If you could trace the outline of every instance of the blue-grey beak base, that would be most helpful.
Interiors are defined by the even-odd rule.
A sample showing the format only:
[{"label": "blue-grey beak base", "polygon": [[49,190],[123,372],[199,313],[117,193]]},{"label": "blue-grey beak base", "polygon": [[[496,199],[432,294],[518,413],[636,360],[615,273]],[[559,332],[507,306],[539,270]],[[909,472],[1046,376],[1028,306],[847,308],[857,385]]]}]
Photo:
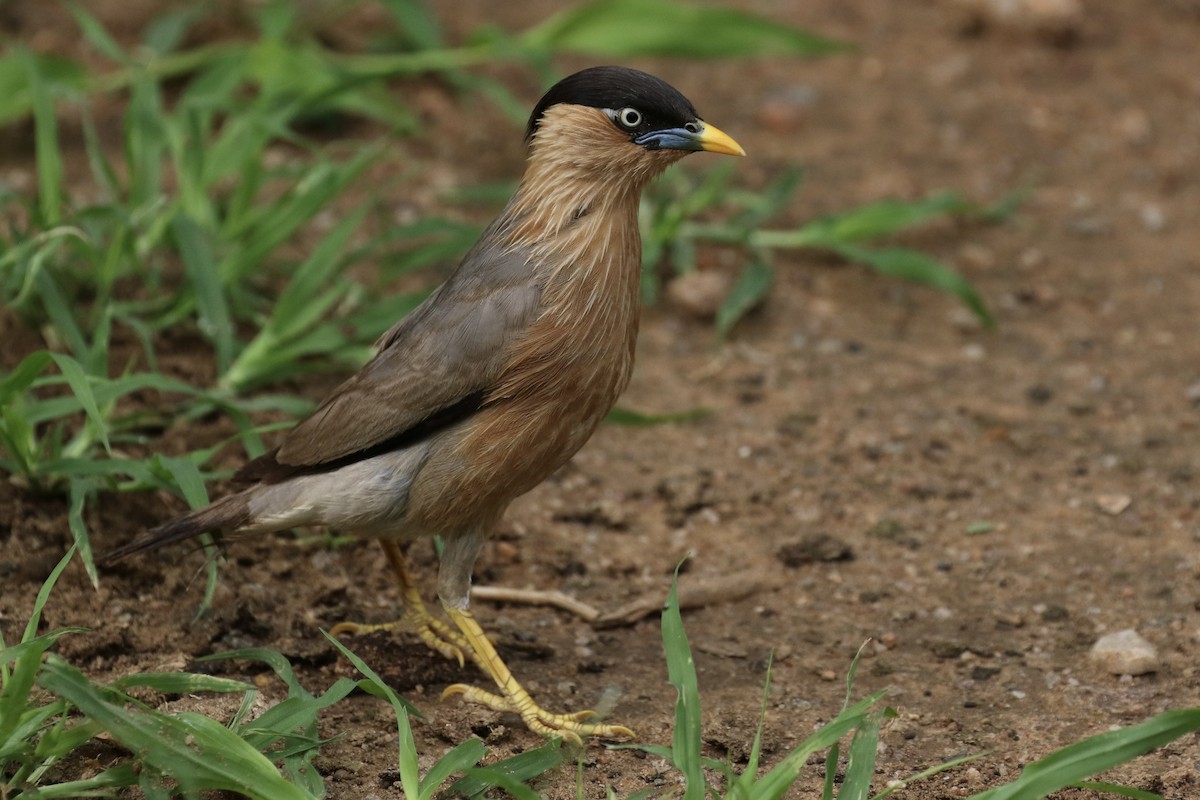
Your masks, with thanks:
[{"label": "blue-grey beak base", "polygon": [[745,151],[739,144],[718,128],[702,121],[697,120],[683,127],[651,131],[634,138],[633,142],[649,150],[668,149],[688,151],[705,151],[744,157]]},{"label": "blue-grey beak base", "polygon": [[694,133],[683,128],[668,129],[651,131],[633,139],[634,143],[650,150],[669,149],[691,151],[701,151],[703,147],[699,133]]}]

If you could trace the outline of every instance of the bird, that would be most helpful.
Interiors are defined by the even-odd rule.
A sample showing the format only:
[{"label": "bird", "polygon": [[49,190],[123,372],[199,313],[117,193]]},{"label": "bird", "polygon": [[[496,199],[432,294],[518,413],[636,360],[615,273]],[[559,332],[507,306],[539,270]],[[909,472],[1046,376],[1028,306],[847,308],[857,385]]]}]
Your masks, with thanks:
[{"label": "bird", "polygon": [[[690,101],[666,81],[630,67],[596,66],[575,73],[554,84],[534,107],[526,127],[527,165],[516,192],[445,282],[379,339],[374,357],[284,435],[277,447],[242,466],[233,479],[245,487],[197,510],[160,524],[104,556],[102,565],[204,533],[262,534],[304,526],[321,526],[378,539],[398,583],[404,610],[399,621],[378,625],[341,623],[330,631],[336,635],[395,629],[414,632],[431,648],[463,666],[469,658],[492,680],[492,689],[453,683],[443,694],[520,716],[527,728],[548,737],[632,739],[630,728],[600,721],[593,712],[555,713],[542,708],[511,672],[474,616],[469,603],[472,568],[483,545],[511,501],[538,485],[579,451],[610,411],[631,378],[640,312],[641,241],[637,215],[643,189],[655,176],[696,150],[744,157],[745,151],[733,138],[701,119]],[[436,590],[448,623],[428,610],[412,577],[403,546],[432,535],[443,539]]]}]

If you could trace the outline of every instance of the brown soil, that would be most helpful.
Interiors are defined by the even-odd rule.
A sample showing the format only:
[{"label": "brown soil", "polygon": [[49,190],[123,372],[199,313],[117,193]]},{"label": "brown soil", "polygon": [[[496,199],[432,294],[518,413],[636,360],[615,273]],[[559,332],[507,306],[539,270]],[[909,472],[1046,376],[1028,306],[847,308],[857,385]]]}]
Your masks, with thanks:
[{"label": "brown soil", "polygon": [[[947,187],[984,202],[1024,187],[1029,199],[1005,225],[937,228],[906,240],[961,268],[997,313],[997,330],[980,330],[953,298],[811,256],[781,256],[771,300],[721,345],[709,325],[667,305],[647,310],[634,382],[622,403],[640,410],[712,409],[698,422],[645,428],[606,426],[566,469],[514,505],[478,567],[478,583],[563,590],[604,610],[646,593],[665,597],[673,567],[690,551],[685,581],[705,582],[741,575],[750,594],[685,612],[705,705],[704,737],[712,755],[743,758],[754,733],[768,654],[776,652],[765,737],[768,765],[839,709],[851,656],[869,638],[856,692],[887,688],[900,717],[885,727],[876,787],[946,759],[988,751],[986,758],[898,794],[911,799],[960,797],[1013,778],[1024,764],[1068,742],[1200,701],[1200,455],[1197,451],[1200,287],[1200,9],[1186,0],[1092,3],[1066,34],[971,22],[957,3],[818,0],[802,4],[746,3],[776,18],[856,43],[857,52],[813,62],[769,58],[737,63],[639,62],[677,85],[752,154],[736,167],[745,185],[761,186],[786,163],[808,168],[807,184],[781,225],[884,197],[914,198]],[[100,680],[137,670],[185,669],[200,655],[248,645],[282,651],[314,691],[351,671],[317,631],[344,618],[387,619],[398,603],[378,549],[368,541],[330,550],[281,536],[232,544],[212,613],[191,624],[204,585],[199,554],[176,550],[120,565],[94,592],[76,566],[66,573],[46,612],[46,626],[87,625],[93,633],[63,639],[59,651]],[[615,688],[613,716],[649,743],[669,743],[673,706],[656,619],[599,631],[557,610],[480,604],[478,612],[517,672],[547,707],[587,707]],[[351,644],[427,714],[417,741],[428,760],[476,734],[502,757],[540,744],[513,718],[436,698],[461,672],[401,636],[375,635]],[[435,188],[517,175],[522,162],[518,133],[431,84],[416,87],[429,128],[404,150],[428,160],[410,196],[433,197]],[[4,637],[17,636],[38,586],[69,542],[64,505],[0,484]],[[381,702],[364,694],[329,709],[322,732],[343,735],[318,758],[332,798],[398,797],[393,724]],[[658,760],[591,744],[582,752],[586,797],[672,786],[676,776]],[[1200,796],[1200,741],[1190,736],[1108,777],[1179,800]],[[1129,680],[1104,673],[1089,662],[1088,650],[1101,633],[1133,627],[1158,646],[1161,669]],[[97,549],[106,549],[180,508],[169,498],[108,496],[91,522]],[[516,29],[546,16],[553,2],[494,5],[477,0],[442,11],[454,36],[488,18]],[[157,4],[90,3],[131,36]],[[210,423],[196,434],[172,429],[172,447],[199,446],[225,434]],[[531,103],[537,90],[524,72],[495,72]],[[431,587],[435,565],[426,545],[414,549],[419,576]],[[542,788],[548,797],[574,797],[570,770]],[[816,764],[792,796],[817,797],[822,768]],[[227,675],[258,675],[259,665],[236,663]],[[733,272],[738,263],[713,257],[708,267]],[[278,683],[262,679],[268,698],[279,697]],[[587,63],[561,59],[562,72]]]}]

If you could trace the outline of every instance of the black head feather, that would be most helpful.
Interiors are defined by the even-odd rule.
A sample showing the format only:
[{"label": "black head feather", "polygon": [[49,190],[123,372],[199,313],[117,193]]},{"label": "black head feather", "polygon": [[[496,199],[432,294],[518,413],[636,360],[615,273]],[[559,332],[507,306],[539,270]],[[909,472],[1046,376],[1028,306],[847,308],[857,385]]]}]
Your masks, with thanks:
[{"label": "black head feather", "polygon": [[532,112],[526,130],[526,142],[536,133],[544,112],[553,105],[564,103],[617,111],[632,107],[641,113],[641,123],[632,129],[623,128],[633,139],[649,131],[680,127],[698,119],[697,113],[689,100],[673,87],[661,79],[635,69],[616,66],[600,66],[586,69],[569,76],[555,84],[542,98]]}]

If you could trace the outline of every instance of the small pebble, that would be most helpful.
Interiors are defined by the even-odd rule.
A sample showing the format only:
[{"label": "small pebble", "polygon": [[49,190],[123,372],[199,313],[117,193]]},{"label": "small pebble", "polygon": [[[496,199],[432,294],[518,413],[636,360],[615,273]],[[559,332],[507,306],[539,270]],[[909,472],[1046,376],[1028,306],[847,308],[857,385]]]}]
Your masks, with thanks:
[{"label": "small pebble", "polygon": [[687,313],[701,320],[709,320],[715,317],[730,287],[730,279],[723,273],[712,270],[687,272],[671,280],[667,286],[667,295],[670,301]]},{"label": "small pebble", "polygon": [[1166,219],[1164,214],[1160,207],[1154,204],[1146,204],[1140,208],[1139,214],[1142,224],[1148,231],[1155,232],[1161,232],[1166,226]]},{"label": "small pebble", "polygon": [[1152,129],[1149,117],[1146,112],[1139,108],[1128,108],[1117,114],[1115,127],[1118,134],[1127,142],[1131,144],[1142,144],[1149,140],[1152,133]]},{"label": "small pebble", "polygon": [[977,22],[1016,32],[1026,32],[1047,35],[1056,40],[1067,39],[1078,34],[1085,16],[1081,0],[958,0],[960,4]]},{"label": "small pebble", "polygon": [[496,559],[503,563],[516,563],[520,561],[520,551],[516,546],[509,542],[505,541],[496,541],[493,545],[493,554]]},{"label": "small pebble", "polygon": [[961,351],[964,358],[969,361],[981,361],[986,357],[987,353],[986,349],[981,345],[977,343],[971,343],[964,346]]},{"label": "small pebble", "polygon": [[1132,628],[1103,636],[1094,644],[1089,656],[1110,673],[1118,675],[1139,675],[1155,672],[1159,669],[1159,658],[1155,647]]},{"label": "small pebble", "polygon": [[798,568],[808,564],[823,562],[827,563],[853,560],[855,556],[851,547],[843,541],[825,532],[816,532],[804,536],[794,541],[784,543],[776,551],[776,558],[788,568]]},{"label": "small pebble", "polygon": [[1132,500],[1131,496],[1120,494],[1104,494],[1098,496],[1095,501],[1097,508],[1107,514],[1114,516],[1120,515],[1130,507]]},{"label": "small pebble", "polygon": [[1188,386],[1186,390],[1186,398],[1194,405],[1200,405],[1200,381],[1196,381]]}]

